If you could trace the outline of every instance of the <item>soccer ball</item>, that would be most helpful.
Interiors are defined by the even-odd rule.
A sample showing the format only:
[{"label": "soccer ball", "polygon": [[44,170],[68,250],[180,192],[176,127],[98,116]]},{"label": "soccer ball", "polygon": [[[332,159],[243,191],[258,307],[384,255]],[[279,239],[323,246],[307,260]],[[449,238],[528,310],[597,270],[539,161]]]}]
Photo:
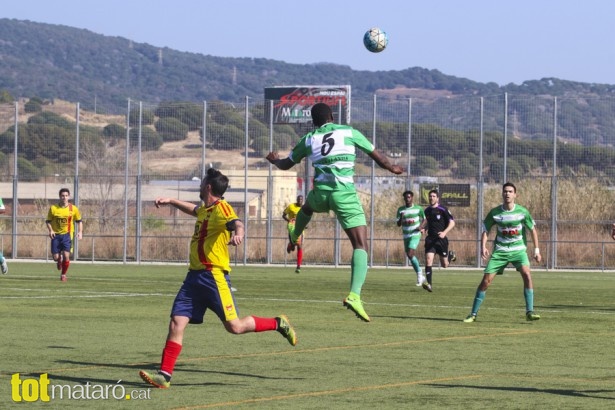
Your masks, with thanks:
[{"label": "soccer ball", "polygon": [[386,47],[388,43],[388,37],[386,33],[379,28],[371,28],[364,34],[363,41],[364,45],[370,52],[377,53],[383,51]]}]

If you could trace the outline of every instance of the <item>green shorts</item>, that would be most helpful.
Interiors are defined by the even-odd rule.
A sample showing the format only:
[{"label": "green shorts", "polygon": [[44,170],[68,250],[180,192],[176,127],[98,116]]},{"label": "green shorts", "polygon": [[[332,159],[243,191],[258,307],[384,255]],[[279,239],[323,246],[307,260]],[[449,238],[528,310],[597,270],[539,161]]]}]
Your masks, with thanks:
[{"label": "green shorts", "polygon": [[341,226],[344,230],[360,226],[366,226],[366,220],[363,208],[356,191],[340,191],[316,190],[309,191],[306,201],[313,210],[318,213],[326,213],[332,210],[336,215]]},{"label": "green shorts", "polygon": [[523,266],[529,266],[530,264],[526,249],[521,251],[510,252],[494,251],[484,270],[484,274],[492,274],[497,273],[498,275],[503,274],[504,270],[510,262],[518,271]]},{"label": "green shorts", "polygon": [[421,239],[421,235],[413,235],[413,236],[406,238],[404,238],[404,248],[407,252],[410,249],[415,250],[417,249]]}]

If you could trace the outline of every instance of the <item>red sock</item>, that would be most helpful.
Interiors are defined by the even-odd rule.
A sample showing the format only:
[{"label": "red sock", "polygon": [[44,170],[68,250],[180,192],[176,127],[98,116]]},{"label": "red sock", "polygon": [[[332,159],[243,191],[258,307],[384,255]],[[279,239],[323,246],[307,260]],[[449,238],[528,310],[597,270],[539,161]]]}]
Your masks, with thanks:
[{"label": "red sock", "polygon": [[298,248],[297,253],[297,268],[300,268],[302,263],[303,253],[302,248]]},{"label": "red sock", "polygon": [[252,316],[255,322],[255,332],[259,332],[275,330],[277,329],[277,322],[275,318],[264,318],[260,317]]},{"label": "red sock", "polygon": [[160,371],[164,372],[170,376],[173,372],[175,365],[176,361],[180,354],[182,349],[182,345],[172,341],[167,341],[163,350]]},{"label": "red sock", "polygon": [[64,260],[62,263],[62,274],[66,274],[70,264],[70,260]]}]

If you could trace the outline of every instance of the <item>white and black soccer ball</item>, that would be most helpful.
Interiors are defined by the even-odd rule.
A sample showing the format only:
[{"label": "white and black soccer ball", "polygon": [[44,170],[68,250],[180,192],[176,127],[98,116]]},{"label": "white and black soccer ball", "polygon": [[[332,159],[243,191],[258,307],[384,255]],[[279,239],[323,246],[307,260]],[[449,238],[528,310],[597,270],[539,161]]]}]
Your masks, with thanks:
[{"label": "white and black soccer ball", "polygon": [[377,53],[381,52],[387,47],[388,43],[388,37],[386,33],[379,28],[375,27],[370,29],[364,34],[363,41],[364,45],[369,52]]}]

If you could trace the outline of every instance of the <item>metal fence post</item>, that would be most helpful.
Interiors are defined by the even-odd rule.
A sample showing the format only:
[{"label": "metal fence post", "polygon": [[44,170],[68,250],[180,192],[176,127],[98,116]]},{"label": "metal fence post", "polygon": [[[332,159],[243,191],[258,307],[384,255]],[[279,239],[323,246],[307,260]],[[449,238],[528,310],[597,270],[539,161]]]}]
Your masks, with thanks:
[{"label": "metal fence post", "polygon": [[138,141],[137,158],[136,194],[136,219],[135,221],[136,227],[135,259],[139,264],[141,260],[141,230],[142,208],[142,167],[142,141],[143,119],[143,105],[140,100],[139,105]]},{"label": "metal fence post", "polygon": [[130,162],[129,158],[130,150],[130,119],[131,101],[129,98],[127,102],[126,123],[126,136],[125,159],[124,191],[124,218],[123,241],[123,263],[127,263],[128,229],[128,196],[129,174],[129,166]]},{"label": "metal fence post", "polygon": [[553,245],[551,248],[551,267],[556,269],[557,265],[557,222],[558,220],[557,215],[558,211],[557,204],[557,189],[558,184],[557,177],[557,97],[554,97],[553,104],[554,104],[553,119],[553,155],[552,159],[553,163],[553,173],[551,187],[551,241]]},{"label": "metal fence post", "polygon": [[244,168],[244,230],[243,253],[243,264],[246,266],[247,262],[248,240],[249,236],[248,231],[249,231],[248,220],[249,214],[248,191],[248,169],[249,165],[248,161],[249,147],[249,97],[245,96],[245,123]]},{"label": "metal fence post", "polygon": [[[79,207],[79,163],[80,141],[80,103],[76,103],[76,130],[75,153],[75,177],[73,183],[73,199],[75,206]],[[78,259],[79,251],[79,240],[77,235],[74,235],[74,249],[73,247],[74,259],[76,260]]]},{"label": "metal fence post", "polygon": [[18,252],[18,236],[17,213],[18,193],[18,142],[19,128],[18,124],[19,114],[19,102],[15,101],[14,124],[14,147],[13,152],[14,156],[13,171],[13,195],[12,218],[12,259],[16,259]]},{"label": "metal fence post", "polygon": [[[374,231],[375,195],[375,162],[371,160],[371,174],[370,195],[371,199],[370,202],[370,220],[369,243],[369,248],[370,252],[369,257],[369,267],[373,267]],[[377,111],[377,97],[375,93],[373,96],[372,128],[372,143],[375,147],[376,143],[376,137],[377,129],[376,131]]]},{"label": "metal fence post", "polygon": [[477,268],[480,268],[481,264],[481,258],[482,254],[481,249],[482,223],[483,217],[484,195],[484,176],[483,167],[484,155],[483,151],[484,143],[484,98],[480,96],[480,132],[479,139],[480,137],[479,150],[479,166],[477,184],[477,247],[476,251],[477,259]]},{"label": "metal fence post", "polygon": [[[267,195],[267,215],[266,236],[267,234],[266,243],[266,263],[268,264],[272,263],[273,256],[272,254],[273,216],[273,195],[272,191],[273,187],[273,183],[272,170],[273,164],[269,163],[268,168]],[[274,101],[269,99],[269,122],[268,120],[269,128],[269,152],[273,152],[273,117]]]}]

